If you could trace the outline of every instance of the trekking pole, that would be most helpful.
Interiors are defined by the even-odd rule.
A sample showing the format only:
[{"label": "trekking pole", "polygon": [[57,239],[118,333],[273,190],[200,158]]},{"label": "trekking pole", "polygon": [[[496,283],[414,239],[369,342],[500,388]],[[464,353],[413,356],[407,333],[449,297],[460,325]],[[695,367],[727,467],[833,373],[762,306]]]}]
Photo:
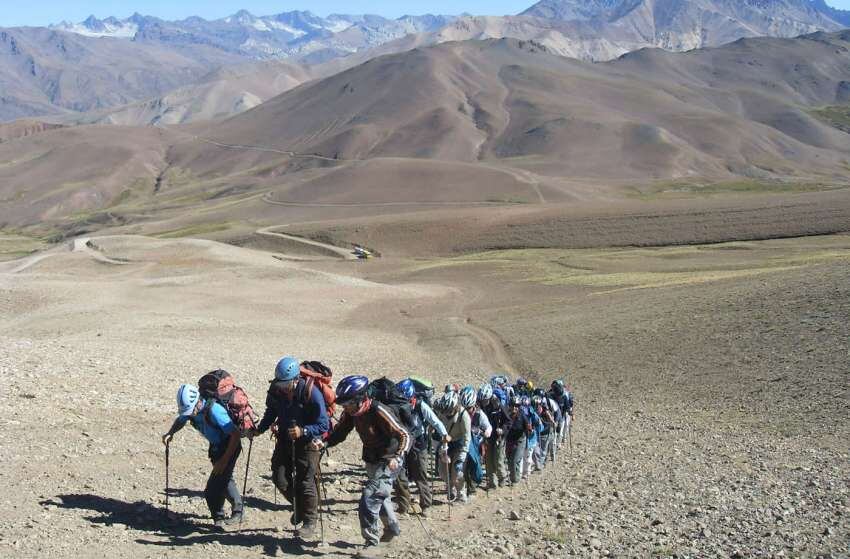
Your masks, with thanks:
[{"label": "trekking pole", "polygon": [[253,441],[253,436],[249,440],[249,447],[247,456],[245,473],[244,477],[242,494],[243,500],[243,510],[239,520],[240,531],[243,522],[244,516],[244,510],[247,505],[247,484],[249,472],[251,456]]},{"label": "trekking pole", "polygon": [[[320,525],[321,544],[325,545],[325,537],[323,517],[322,506],[322,494],[324,485],[322,480],[321,463],[322,453],[320,452],[318,461],[315,481],[316,483],[316,489],[319,499],[319,504],[318,508]],[[325,501],[327,501],[326,493],[325,495]]]},{"label": "trekking pole", "polygon": [[569,443],[570,453],[572,454],[573,449],[572,428],[572,420],[568,428]]},{"label": "trekking pole", "polygon": [[165,447],[165,504],[166,520],[169,516],[169,504],[170,482],[169,476],[170,458],[170,441],[167,441]]},{"label": "trekking pole", "polygon": [[[295,442],[290,436],[291,444],[291,458],[290,481],[290,490],[292,497],[293,510],[295,523],[292,525],[297,526],[299,518],[298,514],[297,497],[297,492],[295,487],[296,477],[296,451]],[[297,426],[296,420],[292,420],[290,423],[290,429]]]}]

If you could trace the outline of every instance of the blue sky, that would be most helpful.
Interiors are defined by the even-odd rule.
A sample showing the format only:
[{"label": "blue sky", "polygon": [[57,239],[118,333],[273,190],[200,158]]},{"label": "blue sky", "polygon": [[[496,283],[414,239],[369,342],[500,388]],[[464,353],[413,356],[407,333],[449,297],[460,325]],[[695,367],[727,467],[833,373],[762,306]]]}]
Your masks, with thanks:
[{"label": "blue sky", "polygon": [[[371,0],[229,0],[222,1],[200,0],[34,0],[27,1],[0,0],[0,27],[27,25],[45,25],[65,20],[78,22],[93,14],[101,18],[113,15],[122,19],[137,11],[146,15],[152,15],[166,19],[180,19],[192,15],[198,15],[210,19],[223,17],[242,9],[247,9],[256,15],[266,15],[295,10],[308,10],[323,16],[332,13],[370,13],[393,17],[409,14],[433,13],[452,14],[467,12],[478,15],[501,15],[517,13],[532,5],[536,0],[407,0],[403,1]],[[850,9],[850,0],[826,0],[830,5],[844,9]]]},{"label": "blue sky", "polygon": [[256,15],[267,15],[296,10],[308,10],[318,15],[325,16],[331,13],[354,14],[367,13],[393,17],[409,14],[437,13],[452,14],[467,12],[479,15],[502,15],[521,12],[537,0],[427,0],[407,0],[403,1],[373,0],[230,0],[223,1],[197,0],[35,0],[20,2],[13,0],[0,0],[0,27],[27,25],[44,25],[61,21],[80,21],[92,14],[101,18],[113,15],[122,19],[136,12],[171,20],[197,15],[210,19],[224,17],[245,8]]}]

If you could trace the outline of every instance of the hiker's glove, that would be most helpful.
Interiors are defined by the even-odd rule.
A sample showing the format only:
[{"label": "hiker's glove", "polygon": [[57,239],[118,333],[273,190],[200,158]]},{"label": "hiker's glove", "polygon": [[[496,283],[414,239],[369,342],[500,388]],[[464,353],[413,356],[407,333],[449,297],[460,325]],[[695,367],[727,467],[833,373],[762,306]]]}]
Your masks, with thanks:
[{"label": "hiker's glove", "polygon": [[288,429],[288,435],[291,440],[296,441],[301,438],[304,433],[303,429],[299,426],[295,426]]},{"label": "hiker's glove", "polygon": [[173,433],[168,433],[162,436],[162,441],[164,445],[169,445],[173,437]]},{"label": "hiker's glove", "polygon": [[309,448],[310,450],[317,451],[321,451],[324,447],[325,446],[324,442],[319,439],[313,439],[310,443]]},{"label": "hiker's glove", "polygon": [[392,458],[388,463],[388,468],[391,472],[395,472],[399,469],[400,465],[400,460],[396,458]]}]

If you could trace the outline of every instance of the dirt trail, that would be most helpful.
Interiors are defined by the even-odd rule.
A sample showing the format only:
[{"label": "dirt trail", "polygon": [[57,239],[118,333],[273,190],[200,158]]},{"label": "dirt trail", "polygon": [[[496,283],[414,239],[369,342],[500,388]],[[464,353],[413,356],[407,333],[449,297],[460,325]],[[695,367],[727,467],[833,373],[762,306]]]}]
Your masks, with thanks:
[{"label": "dirt trail", "polygon": [[333,245],[275,231],[273,229],[283,228],[289,225],[279,225],[264,228],[257,230],[255,234],[271,237],[284,239],[324,249],[338,255],[345,260],[358,260],[357,256],[350,250]]},{"label": "dirt trail", "polygon": [[3,264],[13,264],[17,262],[17,265],[11,268],[7,273],[12,274],[17,274],[26,271],[44,260],[69,251],[71,252],[84,253],[97,261],[109,264],[120,265],[128,264],[126,261],[111,258],[99,250],[89,237],[81,237],[73,240],[67,245],[67,249],[62,247],[58,247],[35,255],[26,257],[20,261],[11,261]]},{"label": "dirt trail", "polygon": [[504,342],[495,333],[488,329],[475,323],[469,318],[454,317],[452,320],[469,333],[476,343],[480,350],[485,362],[489,364],[494,370],[507,372],[511,374],[515,374],[516,370],[506,349]]}]

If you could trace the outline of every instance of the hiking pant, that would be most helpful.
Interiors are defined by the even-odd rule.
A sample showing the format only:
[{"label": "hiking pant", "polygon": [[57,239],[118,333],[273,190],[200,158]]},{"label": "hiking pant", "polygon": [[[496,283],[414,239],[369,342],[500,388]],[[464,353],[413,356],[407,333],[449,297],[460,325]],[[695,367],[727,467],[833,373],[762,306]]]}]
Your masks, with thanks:
[{"label": "hiking pant", "polygon": [[550,431],[549,433],[541,434],[538,445],[535,448],[533,454],[534,465],[537,470],[542,470],[545,465],[547,459],[550,452],[550,446],[554,437],[554,431]]},{"label": "hiking pant", "polygon": [[571,427],[571,416],[565,413],[563,420],[562,427],[560,435],[560,443],[563,444],[567,438]]},{"label": "hiking pant", "polygon": [[508,476],[507,472],[506,455],[506,443],[504,438],[500,437],[494,437],[486,440],[487,449],[485,463],[486,461],[486,481],[489,486],[497,487],[503,485]]},{"label": "hiking pant", "polygon": [[391,472],[386,463],[372,463],[366,462],[367,480],[364,485],[358,507],[358,512],[362,536],[366,541],[366,545],[378,545],[381,536],[378,532],[378,518],[383,524],[384,530],[397,535],[400,534],[400,527],[393,507],[391,498],[393,485],[399,472]]},{"label": "hiking pant", "polygon": [[410,481],[418,486],[420,506],[423,510],[433,505],[433,498],[431,480],[428,474],[428,455],[426,450],[420,450],[412,449],[405,459],[405,467],[401,468],[394,486],[396,491],[399,512],[406,512],[410,510],[412,501],[412,496],[410,492]]},{"label": "hiking pant", "polygon": [[535,446],[530,446],[526,449],[522,464],[522,477],[527,478],[529,474],[533,471],[533,454],[538,445],[538,444],[533,445]]},{"label": "hiking pant", "polygon": [[[241,452],[241,444],[234,452],[223,472],[217,475],[211,473],[207,481],[204,494],[211,515],[214,520],[218,520],[226,518],[224,507],[225,500],[230,503],[233,515],[242,513],[243,507],[242,499],[233,476],[237,460]],[[210,461],[214,464],[224,455],[226,448],[214,450],[210,447],[208,454]]]},{"label": "hiking pant", "polygon": [[507,449],[508,453],[510,468],[510,478],[512,483],[518,483],[522,476],[523,464],[526,452],[526,437],[524,436],[509,444]]},{"label": "hiking pant", "polygon": [[294,489],[292,485],[293,463],[293,450],[292,443],[287,439],[280,437],[277,442],[272,458],[271,466],[273,482],[284,497],[289,503],[293,504],[293,488],[296,500],[294,506],[298,513],[294,523],[315,523],[318,517],[318,509],[319,501],[317,483],[317,472],[321,453],[308,447],[308,440],[295,442],[295,461],[294,465],[295,481]]},{"label": "hiking pant", "polygon": [[451,489],[450,495],[455,494],[460,490],[464,483],[463,474],[466,453],[461,446],[460,441],[454,441],[448,445],[449,464],[444,463],[442,460],[438,460],[441,479],[446,480],[447,476],[447,468],[449,468],[449,477],[450,481],[449,485]]}]

